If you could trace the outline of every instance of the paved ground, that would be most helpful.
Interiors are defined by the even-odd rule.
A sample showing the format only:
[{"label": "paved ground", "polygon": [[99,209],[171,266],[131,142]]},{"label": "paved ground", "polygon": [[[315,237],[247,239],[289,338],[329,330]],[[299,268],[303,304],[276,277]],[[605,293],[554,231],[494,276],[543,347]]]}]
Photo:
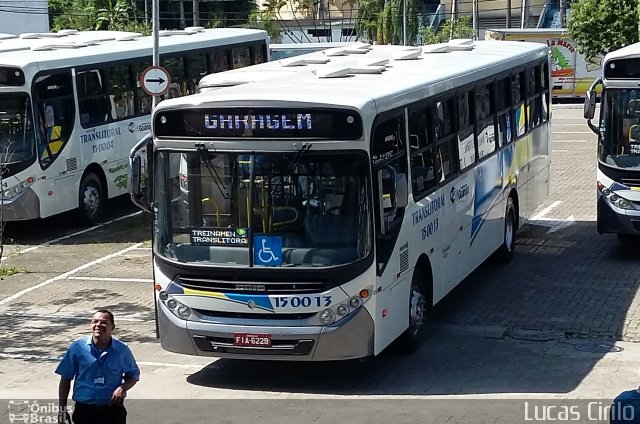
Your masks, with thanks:
[{"label": "paved ground", "polygon": [[[242,362],[176,355],[160,350],[154,334],[148,222],[138,215],[51,243],[43,234],[28,227],[15,226],[4,264],[27,271],[0,280],[0,399],[50,399],[56,396],[57,379],[53,373],[57,358],[73,339],[88,332],[88,317],[95,308],[108,307],[116,313],[120,337],[131,345],[142,367],[143,379],[129,396],[134,399],[249,399],[276,398],[291,402],[208,404],[183,402],[172,408],[160,403],[132,403],[135,422],[168,421],[174,411],[210,411],[214,404],[224,411],[227,422],[291,420],[333,422],[357,412],[365,421],[386,422],[394,418],[385,413],[386,399],[465,399],[465,403],[393,404],[409,422],[516,422],[523,416],[524,399],[542,398],[551,401],[593,399],[607,404],[619,391],[637,386],[640,360],[640,317],[638,291],[640,271],[637,246],[619,243],[614,236],[599,236],[595,230],[595,137],[586,127],[579,108],[555,108],[552,194],[535,219],[519,233],[516,258],[507,266],[486,263],[438,306],[432,334],[423,349],[408,357],[388,352],[370,361],[329,364]],[[47,220],[50,238],[77,231],[74,225]],[[358,404],[301,404],[293,399],[360,399]],[[469,399],[511,399],[511,401],[475,403]],[[424,417],[425,404],[435,414]]]}]

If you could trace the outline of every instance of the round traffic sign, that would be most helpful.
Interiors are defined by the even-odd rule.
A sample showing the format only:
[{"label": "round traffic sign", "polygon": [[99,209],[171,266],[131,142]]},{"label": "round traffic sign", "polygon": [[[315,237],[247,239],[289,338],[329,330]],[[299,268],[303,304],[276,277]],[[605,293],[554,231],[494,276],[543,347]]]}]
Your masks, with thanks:
[{"label": "round traffic sign", "polygon": [[160,96],[164,94],[168,91],[170,83],[170,74],[166,69],[160,66],[149,66],[141,73],[140,82],[143,89],[146,93],[152,96]]}]

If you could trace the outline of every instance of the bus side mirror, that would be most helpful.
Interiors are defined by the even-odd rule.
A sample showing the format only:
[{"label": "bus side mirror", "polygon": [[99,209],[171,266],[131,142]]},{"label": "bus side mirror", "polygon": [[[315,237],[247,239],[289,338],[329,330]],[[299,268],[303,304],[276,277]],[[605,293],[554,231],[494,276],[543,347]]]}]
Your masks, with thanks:
[{"label": "bus side mirror", "polygon": [[597,96],[595,90],[591,90],[586,93],[586,96],[584,106],[584,118],[588,120],[593,119],[595,115],[595,111]]},{"label": "bus side mirror", "polygon": [[129,158],[130,165],[129,184],[129,190],[132,202],[144,211],[151,212],[151,206],[148,194],[151,190],[149,175],[152,175],[151,170],[151,162],[152,143],[153,139],[151,134],[147,134],[132,148]]}]

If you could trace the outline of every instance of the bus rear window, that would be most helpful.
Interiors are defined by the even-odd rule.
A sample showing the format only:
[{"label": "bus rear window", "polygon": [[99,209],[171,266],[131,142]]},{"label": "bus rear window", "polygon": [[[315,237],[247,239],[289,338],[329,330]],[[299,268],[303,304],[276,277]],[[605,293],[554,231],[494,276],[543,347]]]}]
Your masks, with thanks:
[{"label": "bus rear window", "polygon": [[25,84],[25,78],[24,73],[21,69],[15,68],[0,68],[0,85],[7,86],[21,86]]}]

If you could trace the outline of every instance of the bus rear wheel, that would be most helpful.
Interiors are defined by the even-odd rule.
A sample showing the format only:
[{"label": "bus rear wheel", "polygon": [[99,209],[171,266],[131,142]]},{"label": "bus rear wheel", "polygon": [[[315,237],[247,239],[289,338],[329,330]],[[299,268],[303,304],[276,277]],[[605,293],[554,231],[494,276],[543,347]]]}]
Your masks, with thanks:
[{"label": "bus rear wheel", "polygon": [[506,204],[504,230],[503,243],[498,252],[498,257],[500,262],[507,263],[513,259],[515,247],[517,225],[515,208],[513,198],[509,197]]},{"label": "bus rear wheel", "polygon": [[416,269],[414,272],[411,284],[409,303],[409,327],[400,336],[398,340],[398,347],[404,353],[411,353],[416,351],[419,347],[425,335],[429,315],[431,308],[431,303],[425,289],[426,278],[422,270]]},{"label": "bus rear wheel", "polygon": [[79,193],[79,213],[81,221],[87,225],[94,225],[101,221],[104,212],[104,208],[106,200],[104,193],[104,187],[99,177],[94,173],[88,173],[82,177]]}]

